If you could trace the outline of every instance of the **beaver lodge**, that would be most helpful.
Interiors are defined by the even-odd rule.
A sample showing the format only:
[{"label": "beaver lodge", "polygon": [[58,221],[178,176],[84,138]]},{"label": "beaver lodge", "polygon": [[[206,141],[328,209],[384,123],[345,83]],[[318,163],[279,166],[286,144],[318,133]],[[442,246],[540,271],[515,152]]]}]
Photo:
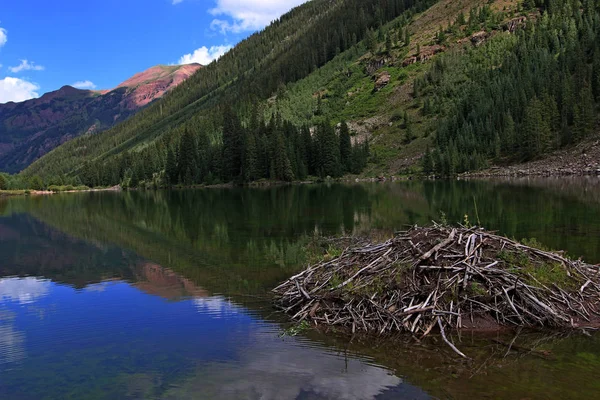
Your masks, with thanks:
[{"label": "beaver lodge", "polygon": [[453,228],[436,224],[432,227],[415,227],[399,234],[384,243],[354,243],[337,258],[311,266],[274,289],[276,306],[291,316],[294,321],[308,320],[317,326],[340,327],[355,333],[361,332],[382,335],[406,331],[421,340],[435,330],[461,356],[465,357],[446,336],[447,330],[474,329],[509,326],[568,328],[595,328],[600,320],[600,267],[569,259],[559,253],[547,251],[522,244],[479,228],[457,227]]}]

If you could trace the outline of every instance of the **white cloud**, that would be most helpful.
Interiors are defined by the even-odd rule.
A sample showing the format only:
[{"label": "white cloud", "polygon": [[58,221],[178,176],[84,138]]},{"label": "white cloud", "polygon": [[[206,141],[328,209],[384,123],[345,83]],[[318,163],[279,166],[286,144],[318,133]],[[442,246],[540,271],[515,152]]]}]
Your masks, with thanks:
[{"label": "white cloud", "polygon": [[0,47],[4,46],[6,44],[7,40],[7,32],[4,28],[0,28]]},{"label": "white cloud", "polygon": [[85,81],[78,81],[70,85],[78,89],[88,89],[92,90],[96,88],[96,86],[92,81],[88,80],[83,80]]},{"label": "white cloud", "polygon": [[266,26],[286,12],[297,6],[306,2],[306,0],[216,0],[216,6],[209,11],[212,15],[228,17],[231,21],[217,18],[211,22],[211,29],[219,30],[223,33],[231,32],[236,33],[259,30]]},{"label": "white cloud", "polygon": [[12,101],[19,102],[34,98],[39,97],[38,91],[40,88],[37,84],[17,78],[9,77],[5,77],[4,79],[0,79],[0,103],[4,103]]},{"label": "white cloud", "polygon": [[345,400],[375,399],[389,389],[401,386],[406,398],[423,398],[427,395],[419,388],[406,384],[390,371],[353,356],[339,355],[301,337],[279,338],[272,325],[261,324],[249,334],[236,332],[235,343],[228,350],[235,353],[235,363],[206,363],[199,367],[197,371],[174,388],[168,389],[162,398],[168,400],[175,399],[179,400],[196,399],[201,392],[207,398],[229,399],[246,398],[258,398],[266,400],[291,400],[301,398],[326,398]]},{"label": "white cloud", "polygon": [[29,62],[28,60],[24,59],[25,60],[21,60],[21,62],[18,66],[14,67],[9,67],[8,69],[13,73],[18,73],[18,72],[31,70],[36,71],[41,71],[45,69],[43,66],[37,65],[36,66],[34,62]]},{"label": "white cloud", "polygon": [[221,46],[213,46],[209,48],[205,46],[195,50],[193,53],[182,56],[177,64],[183,64],[198,63],[202,65],[208,65],[213,61],[219,58],[232,48],[226,44]]},{"label": "white cloud", "polygon": [[51,285],[50,281],[27,276],[26,278],[8,278],[0,279],[0,303],[6,300],[11,301],[18,302],[21,304],[27,304],[32,303],[38,299],[48,294]]}]

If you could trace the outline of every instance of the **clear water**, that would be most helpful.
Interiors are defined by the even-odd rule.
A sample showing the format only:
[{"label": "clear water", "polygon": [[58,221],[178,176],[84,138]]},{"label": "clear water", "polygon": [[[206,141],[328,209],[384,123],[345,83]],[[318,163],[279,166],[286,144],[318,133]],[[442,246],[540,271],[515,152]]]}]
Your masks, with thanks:
[{"label": "clear water", "polygon": [[600,341],[598,337],[521,333],[516,343],[523,347],[550,350],[549,358],[526,352],[510,352],[496,340],[511,342],[512,334],[491,337],[473,336],[454,337],[462,349],[475,359],[470,364],[459,361],[443,346],[432,341],[419,344],[401,338],[394,340],[370,340],[309,332],[290,337],[288,320],[270,307],[269,289],[303,267],[303,246],[312,235],[356,234],[375,230],[385,236],[414,223],[425,224],[443,214],[452,223],[468,219],[515,238],[534,238],[552,248],[563,249],[590,262],[600,262],[600,180],[504,182],[411,182],[380,185],[293,186],[262,189],[220,189],[154,192],[66,194],[48,197],[0,199],[0,399],[403,399],[440,398],[592,398],[600,392]]}]

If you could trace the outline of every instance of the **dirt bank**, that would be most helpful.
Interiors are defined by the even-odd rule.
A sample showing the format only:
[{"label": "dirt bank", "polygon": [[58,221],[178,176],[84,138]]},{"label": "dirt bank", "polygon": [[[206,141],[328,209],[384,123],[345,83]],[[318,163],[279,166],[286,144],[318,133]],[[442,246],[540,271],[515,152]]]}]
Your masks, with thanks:
[{"label": "dirt bank", "polygon": [[508,166],[495,167],[482,171],[464,174],[463,176],[467,177],[471,176],[478,177],[501,176],[579,176],[600,175],[600,135],[572,147],[556,152],[544,159]]}]

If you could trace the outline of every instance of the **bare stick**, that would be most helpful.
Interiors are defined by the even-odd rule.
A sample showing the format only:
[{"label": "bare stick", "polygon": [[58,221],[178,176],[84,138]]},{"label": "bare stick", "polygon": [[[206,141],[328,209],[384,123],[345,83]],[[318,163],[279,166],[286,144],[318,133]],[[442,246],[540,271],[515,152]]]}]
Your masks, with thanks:
[{"label": "bare stick", "polygon": [[446,336],[442,322],[440,317],[437,317],[437,322],[443,339],[447,345],[451,347],[452,350],[462,357],[466,359],[470,359],[469,358],[459,350],[457,349],[455,345],[448,340]]}]

